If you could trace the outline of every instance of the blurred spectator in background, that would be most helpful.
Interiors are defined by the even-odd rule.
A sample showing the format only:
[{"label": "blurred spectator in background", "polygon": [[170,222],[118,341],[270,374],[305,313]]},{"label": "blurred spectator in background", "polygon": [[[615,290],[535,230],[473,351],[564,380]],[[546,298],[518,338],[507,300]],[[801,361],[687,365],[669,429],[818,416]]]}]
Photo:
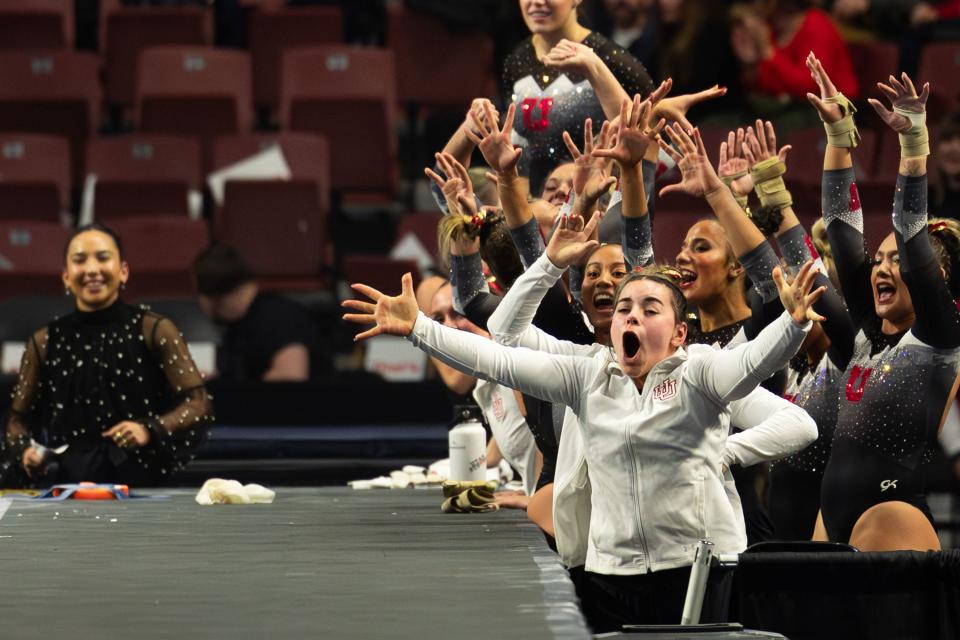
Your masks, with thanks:
[{"label": "blurred spectator in background", "polygon": [[751,113],[766,113],[782,121],[777,124],[777,129],[789,129],[808,124],[810,111],[807,107],[805,95],[818,90],[804,61],[811,50],[820,59],[838,90],[852,100],[859,96],[859,84],[854,72],[850,53],[829,15],[814,6],[812,0],[755,0],[751,3],[735,5],[731,10],[731,43],[742,68],[745,85],[753,94]]},{"label": "blurred spectator in background", "polygon": [[215,322],[225,328],[217,352],[217,368],[219,378],[235,380],[302,381],[321,376],[333,368],[315,322],[306,309],[293,301],[275,294],[261,292],[252,271],[234,248],[224,245],[213,245],[194,260],[193,270],[201,308]]},{"label": "blurred spectator in background", "polygon": [[910,29],[903,34],[900,53],[900,66],[906,73],[915,75],[918,70],[923,46],[929,42],[955,40],[960,39],[960,0],[946,0],[938,2],[922,2],[914,3],[910,13]]},{"label": "blurred spectator in background", "polygon": [[[694,93],[715,85],[735,88],[738,84],[737,64],[729,38],[729,30],[725,3],[718,0],[657,0],[656,60],[652,70],[658,81],[673,78],[672,96]],[[706,102],[689,117],[697,119],[707,110],[724,108],[731,103],[727,100],[723,102]]]},{"label": "blurred spectator in background", "polygon": [[936,169],[931,171],[932,177],[930,189],[929,210],[932,216],[960,219],[960,112],[954,112],[945,118],[940,126],[937,144],[933,157],[936,161]]},{"label": "blurred spectator in background", "polygon": [[916,0],[832,0],[823,3],[824,7],[830,14],[846,42],[864,42],[889,38],[899,38],[903,31],[903,27]]},{"label": "blurred spectator in background", "polygon": [[618,45],[629,52],[651,72],[655,71],[656,35],[657,22],[656,15],[656,0],[602,0],[602,10],[598,10],[594,21],[598,30]]}]

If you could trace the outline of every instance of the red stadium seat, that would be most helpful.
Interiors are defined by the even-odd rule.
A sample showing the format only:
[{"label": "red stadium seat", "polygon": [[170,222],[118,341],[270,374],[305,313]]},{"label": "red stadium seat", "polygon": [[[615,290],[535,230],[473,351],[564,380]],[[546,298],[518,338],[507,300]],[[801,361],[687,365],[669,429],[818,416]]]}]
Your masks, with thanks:
[{"label": "red stadium seat", "polygon": [[200,145],[195,139],[161,135],[136,134],[128,136],[92,139],[87,147],[87,173],[96,175],[94,215],[97,220],[108,221],[125,216],[173,214],[186,217],[189,212],[188,199],[189,190],[201,190]]},{"label": "red stadium seat", "polygon": [[64,138],[31,134],[6,133],[0,135],[0,218],[10,220],[23,220],[61,222],[60,213],[69,209],[70,173],[70,153],[68,141]]},{"label": "red stadium seat", "polygon": [[[658,204],[652,220],[653,226],[653,240],[656,262],[669,263],[674,263],[689,228],[699,221],[705,218],[713,218],[712,212],[707,208],[700,206],[686,210],[666,210]],[[664,200],[681,197],[676,194],[669,194]]]},{"label": "red stadium seat", "polygon": [[932,95],[941,97],[944,102],[941,111],[951,110],[960,105],[960,42],[938,42],[925,45],[921,57],[918,74],[914,80],[918,83],[918,88],[923,83],[930,82]]},{"label": "red stadium seat", "polygon": [[225,186],[224,205],[217,213],[215,229],[217,239],[236,248],[258,274],[269,278],[290,280],[290,288],[318,287],[324,270],[327,235],[327,213],[322,205],[317,183],[313,180],[228,181]]},{"label": "red stadium seat", "polygon": [[409,271],[413,276],[415,288],[419,282],[420,278],[419,268],[414,260],[396,260],[382,256],[364,255],[348,255],[343,257],[342,268],[344,279],[349,283],[361,283],[372,287],[388,295],[399,295],[401,288],[401,276]]},{"label": "red stadium seat", "polygon": [[137,126],[140,131],[196,136],[203,142],[204,167],[208,167],[213,141],[216,136],[249,131],[253,123],[250,55],[244,52],[201,47],[156,47],[141,51],[136,99]]},{"label": "red stadium seat", "polygon": [[74,15],[74,0],[0,0],[0,49],[13,51],[68,49],[73,47]]},{"label": "red stadium seat", "polygon": [[396,142],[391,115],[396,96],[393,54],[388,51],[339,47],[319,47],[291,50],[284,54],[281,95],[281,126],[286,129],[319,133],[326,138],[330,146],[331,157],[337,160],[331,164],[331,181],[333,189],[352,191],[373,191],[393,193],[396,186]]},{"label": "red stadium seat", "polygon": [[435,212],[424,212],[422,213],[409,213],[402,216],[399,221],[396,236],[396,242],[400,242],[407,234],[413,234],[428,253],[435,258],[438,251],[437,227],[442,215]]},{"label": "red stadium seat", "polygon": [[17,53],[0,53],[0,120],[7,131],[26,131],[64,136],[70,140],[73,179],[77,184],[82,174],[81,168],[85,141],[97,128],[100,111],[99,59],[92,53],[52,52],[43,54]]},{"label": "red stadium seat", "polygon": [[[815,187],[818,193],[822,178],[824,157],[826,148],[826,136],[822,127],[811,127],[813,128],[796,130],[789,136],[787,141],[792,147],[786,161],[788,169],[786,177],[789,186],[796,184]],[[853,153],[857,179],[860,181],[872,179],[876,169],[879,141],[877,133],[870,129],[860,129],[861,141]]]},{"label": "red stadium seat", "polygon": [[108,102],[118,105],[130,106],[134,103],[139,55],[146,48],[167,45],[187,45],[202,46],[212,44],[212,24],[210,11],[194,7],[139,7],[118,9],[107,12],[102,22],[105,28],[101,41],[105,59],[105,97]]},{"label": "red stadium seat", "polygon": [[328,145],[323,137],[307,133],[283,131],[279,132],[244,134],[220,137],[214,143],[212,169],[217,170],[256,154],[272,145],[278,145],[290,169],[293,180],[311,180],[316,182],[319,190],[321,206],[325,212],[329,209],[330,174],[330,163]]},{"label": "red stadium seat", "polygon": [[0,299],[18,295],[53,294],[63,294],[63,284],[60,276],[64,267],[65,259],[64,254],[70,231],[59,223],[43,222],[0,221]]},{"label": "red stadium seat", "polygon": [[192,264],[195,257],[209,245],[209,231],[205,222],[189,220],[185,217],[160,216],[156,217],[128,218],[115,220],[110,225],[121,237],[125,257],[130,266],[130,275],[124,296],[133,299],[149,296],[167,296],[188,295],[192,293]]},{"label": "red stadium seat", "polygon": [[280,73],[284,51],[298,47],[341,44],[343,40],[343,27],[340,7],[298,7],[269,11],[255,11],[250,15],[249,38],[253,69],[253,89],[254,101],[257,106],[275,111],[279,105],[281,85]]},{"label": "red stadium seat", "polygon": [[854,71],[864,89],[863,93],[871,95],[875,94],[875,86],[877,82],[887,82],[888,77],[899,73],[899,55],[898,46],[891,42],[875,41],[871,42],[847,43],[850,53]]},{"label": "red stadium seat", "polygon": [[496,93],[493,41],[486,35],[477,31],[464,33],[453,32],[437,18],[400,6],[390,6],[388,14],[387,43],[396,60],[398,98],[401,102],[429,106],[448,106],[466,110],[473,98],[481,96],[494,98]]}]

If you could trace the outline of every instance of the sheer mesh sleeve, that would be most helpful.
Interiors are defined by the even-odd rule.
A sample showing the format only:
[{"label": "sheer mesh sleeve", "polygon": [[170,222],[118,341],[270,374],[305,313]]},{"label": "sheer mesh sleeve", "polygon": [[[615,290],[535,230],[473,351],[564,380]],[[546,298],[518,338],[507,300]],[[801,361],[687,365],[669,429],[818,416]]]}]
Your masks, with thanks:
[{"label": "sheer mesh sleeve", "polygon": [[46,358],[47,329],[43,328],[31,335],[22,358],[18,380],[13,390],[5,427],[5,436],[0,446],[0,478],[4,479],[3,484],[7,484],[8,472],[17,470],[24,451],[30,444],[36,416],[36,404],[40,383],[40,371]]},{"label": "sheer mesh sleeve", "polygon": [[160,435],[191,429],[204,429],[213,422],[212,400],[203,383],[203,379],[190,354],[185,340],[171,320],[152,314],[145,314],[144,319],[144,333],[148,348],[156,355],[174,396],[179,402],[174,408],[161,415],[155,417],[151,428],[156,432],[160,427]]}]

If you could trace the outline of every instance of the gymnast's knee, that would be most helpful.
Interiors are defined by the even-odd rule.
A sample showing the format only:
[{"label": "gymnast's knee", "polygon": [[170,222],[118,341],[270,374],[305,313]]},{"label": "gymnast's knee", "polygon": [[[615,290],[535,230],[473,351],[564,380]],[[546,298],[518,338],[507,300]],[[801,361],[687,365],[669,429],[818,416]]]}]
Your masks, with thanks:
[{"label": "gymnast's knee", "polygon": [[872,506],[859,517],[851,533],[850,544],[863,551],[882,551],[915,550],[919,551],[940,550],[940,544],[933,526],[921,510],[914,506],[902,501],[889,501]]}]

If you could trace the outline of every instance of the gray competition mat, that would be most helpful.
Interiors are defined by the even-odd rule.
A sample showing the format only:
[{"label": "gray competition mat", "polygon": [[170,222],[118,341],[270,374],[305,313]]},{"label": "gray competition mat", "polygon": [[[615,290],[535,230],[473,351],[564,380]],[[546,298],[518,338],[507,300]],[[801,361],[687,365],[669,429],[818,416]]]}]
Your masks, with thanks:
[{"label": "gray competition mat", "polygon": [[344,488],[281,488],[274,505],[198,506],[191,491],[170,491],[171,500],[159,501],[42,503],[14,500],[0,517],[0,638],[17,638],[267,638],[275,640],[299,638],[589,638],[567,575],[535,526],[519,511],[486,514],[442,514],[439,490],[359,492]]}]

